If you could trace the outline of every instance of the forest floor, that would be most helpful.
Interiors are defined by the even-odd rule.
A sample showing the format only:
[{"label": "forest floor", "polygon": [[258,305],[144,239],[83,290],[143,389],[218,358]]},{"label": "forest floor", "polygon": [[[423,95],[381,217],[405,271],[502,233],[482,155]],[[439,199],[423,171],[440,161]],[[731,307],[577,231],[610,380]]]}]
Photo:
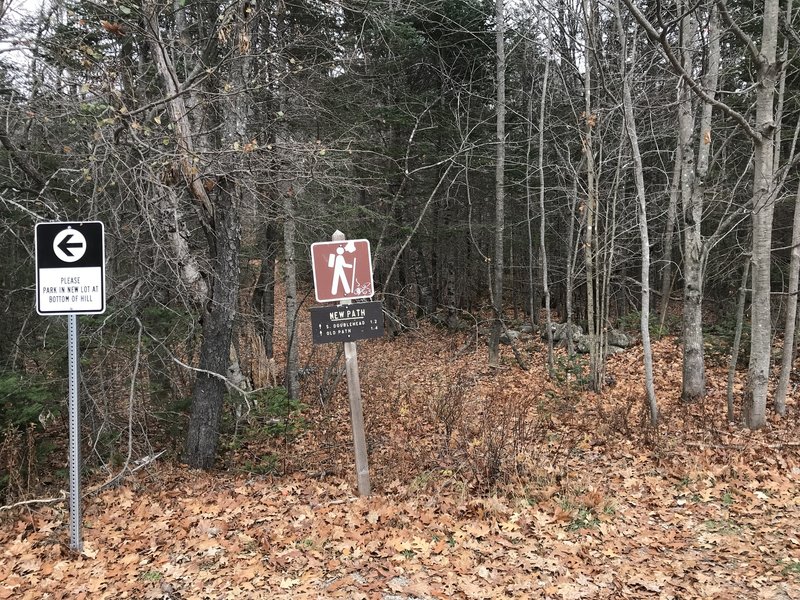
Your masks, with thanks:
[{"label": "forest floor", "polygon": [[680,349],[673,337],[655,342],[656,386],[663,419],[655,431],[646,425],[640,345],[608,359],[608,385],[602,395],[587,392],[565,379],[563,357],[555,382],[546,377],[544,346],[535,338],[518,346],[530,370],[521,370],[507,346],[500,369],[488,368],[485,343],[474,344],[474,333],[455,334],[427,325],[400,337],[358,343],[373,495],[362,499],[356,495],[346,389],[341,380],[331,398],[325,398],[322,371],[336,353],[335,345],[302,348],[309,375],[304,381],[304,426],[297,436],[269,440],[247,435],[227,446],[215,472],[197,472],[163,459],[124,479],[123,484],[84,499],[83,553],[70,552],[67,506],[33,504],[0,514],[0,598],[131,598],[135,599],[332,598],[394,600],[461,598],[800,598],[800,435],[796,397],[790,397],[788,416],[755,433],[725,422],[725,361],[709,359],[707,400],[687,407],[679,403]]}]

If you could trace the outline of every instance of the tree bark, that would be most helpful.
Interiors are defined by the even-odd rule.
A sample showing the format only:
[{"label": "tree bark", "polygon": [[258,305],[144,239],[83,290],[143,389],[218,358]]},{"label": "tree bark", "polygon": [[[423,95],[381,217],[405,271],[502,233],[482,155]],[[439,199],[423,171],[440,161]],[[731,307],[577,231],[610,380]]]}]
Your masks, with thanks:
[{"label": "tree bark", "polygon": [[254,314],[260,315],[257,321],[267,359],[272,359],[274,355],[275,296],[275,263],[278,253],[278,246],[277,233],[273,224],[269,223],[264,227],[261,254],[261,265],[253,296],[253,306]]},{"label": "tree bark", "polygon": [[672,292],[674,231],[677,218],[677,206],[680,187],[683,146],[679,139],[676,148],[673,174],[669,192],[669,199],[664,230],[662,266],[661,273],[659,330],[664,331],[670,296]]},{"label": "tree bark", "polygon": [[505,51],[504,0],[496,0],[496,141],[495,198],[495,228],[492,300],[494,318],[489,341],[489,365],[499,366],[500,359],[499,342],[502,328],[504,257],[505,197],[505,115],[506,111],[505,84],[506,56]]},{"label": "tree bark", "polygon": [[171,59],[161,38],[161,31],[156,10],[156,4],[149,0],[143,3],[143,12],[149,36],[150,45],[156,68],[165,86],[170,114],[174,125],[177,145],[179,167],[194,200],[199,206],[201,220],[207,224],[213,217],[213,206],[196,167],[193,163],[195,155],[191,123],[183,95],[183,90]]},{"label": "tree bark", "polygon": [[284,252],[286,319],[286,335],[287,341],[285,379],[285,385],[288,397],[296,400],[299,395],[299,360],[297,334],[297,315],[298,311],[297,296],[296,255],[295,245],[296,231],[294,195],[295,191],[290,187],[284,194],[283,200],[284,216]]},{"label": "tree bark", "polygon": [[759,136],[755,150],[754,183],[752,214],[752,282],[751,343],[748,373],[748,384],[745,397],[745,423],[751,429],[758,429],[766,425],[766,411],[771,353],[771,252],[774,205],[774,122],[773,107],[776,82],[776,56],[779,4],[778,0],[766,0],[764,4],[762,40],[758,64],[758,84],[756,94],[756,109],[755,128]]},{"label": "tree bark", "polygon": [[551,302],[546,244],[545,182],[544,161],[544,147],[545,111],[550,69],[550,35],[551,27],[547,25],[548,36],[539,112],[538,162],[539,180],[539,248],[541,263],[542,288],[545,302],[545,322],[547,333],[547,363],[548,373],[552,375],[554,367]]},{"label": "tree bark", "polygon": [[203,338],[200,351],[199,368],[193,392],[186,442],[185,461],[190,467],[208,469],[213,466],[218,443],[221,414],[226,386],[225,382],[238,296],[240,232],[235,186],[224,177],[217,181],[215,199],[215,220],[212,265],[213,282],[210,301],[206,304],[203,316]]},{"label": "tree bark", "polygon": [[[705,397],[705,377],[702,320],[703,284],[702,253],[702,196],[696,197],[693,191],[698,182],[695,163],[695,153],[693,138],[695,127],[693,95],[686,81],[681,78],[678,109],[679,134],[682,151],[681,180],[681,199],[684,227],[684,259],[683,263],[684,281],[682,382],[682,401],[691,402]],[[688,12],[685,3],[681,8],[681,33],[682,37],[681,58],[684,70],[691,70],[693,65],[696,27],[694,12]]]},{"label": "tree bark", "polygon": [[582,136],[582,145],[586,163],[587,178],[585,207],[586,211],[584,255],[587,305],[587,333],[589,353],[591,388],[595,391],[600,391],[602,387],[602,350],[600,340],[600,322],[602,318],[602,311],[599,306],[598,300],[596,255],[599,247],[599,241],[597,233],[597,192],[596,169],[593,145],[593,128],[595,124],[592,101],[592,49],[595,38],[593,24],[594,7],[591,0],[583,0],[583,23],[585,44],[584,105]]},{"label": "tree bark", "polygon": [[733,422],[735,418],[733,386],[734,386],[742,335],[745,305],[748,291],[747,286],[750,273],[750,257],[747,256],[745,262],[740,286],[738,295],[735,330],[729,366],[727,386],[727,418],[728,422]]},{"label": "tree bark", "polygon": [[644,383],[651,425],[657,425],[659,414],[654,385],[652,353],[649,330],[650,312],[650,289],[649,282],[650,260],[650,250],[646,203],[646,195],[643,172],[643,166],[636,127],[631,90],[631,74],[626,68],[627,63],[635,64],[635,47],[629,56],[627,39],[619,8],[619,0],[613,5],[622,47],[621,67],[624,117],[626,131],[629,139],[632,155],[638,210],[638,220],[642,254],[641,259],[641,296],[640,331],[642,338],[645,379]]},{"label": "tree bark", "polygon": [[795,331],[797,316],[797,300],[800,271],[800,185],[798,185],[795,201],[792,235],[791,257],[790,262],[788,296],[785,320],[783,342],[783,351],[781,371],[773,402],[776,413],[782,416],[786,414],[786,398],[795,352]]},{"label": "tree bark", "polygon": [[[682,79],[681,88],[681,98],[679,106],[683,161],[681,169],[681,195],[683,207],[684,231],[684,343],[682,401],[692,402],[705,397],[706,391],[702,314],[705,272],[709,247],[702,233],[704,202],[712,136],[711,125],[713,105],[704,98],[700,123],[696,166],[694,162],[694,122],[692,100],[693,93]],[[708,56],[703,83],[707,95],[713,101],[716,94],[720,60],[720,44],[716,6],[711,5],[708,29]],[[695,44],[696,22],[692,13],[683,17],[682,29],[684,41],[683,59],[684,69],[691,69]]]}]

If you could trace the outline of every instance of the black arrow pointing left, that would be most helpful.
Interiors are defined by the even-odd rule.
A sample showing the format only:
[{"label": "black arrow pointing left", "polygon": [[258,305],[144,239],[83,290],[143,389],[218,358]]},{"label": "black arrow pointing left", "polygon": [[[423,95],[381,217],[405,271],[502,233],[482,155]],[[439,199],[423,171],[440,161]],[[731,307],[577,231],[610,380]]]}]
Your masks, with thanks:
[{"label": "black arrow pointing left", "polygon": [[73,257],[74,255],[70,249],[73,248],[82,248],[84,243],[78,242],[69,242],[73,238],[73,234],[70,234],[62,240],[58,245],[58,248],[68,256]]}]

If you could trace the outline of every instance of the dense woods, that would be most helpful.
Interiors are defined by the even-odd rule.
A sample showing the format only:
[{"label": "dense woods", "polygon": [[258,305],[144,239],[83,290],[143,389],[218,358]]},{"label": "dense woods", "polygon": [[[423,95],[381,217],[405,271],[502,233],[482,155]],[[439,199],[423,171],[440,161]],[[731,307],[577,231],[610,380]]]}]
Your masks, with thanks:
[{"label": "dense woods", "polygon": [[[350,237],[371,239],[377,297],[383,301],[389,336],[402,336],[427,320],[452,330],[472,330],[489,346],[488,363],[500,365],[500,343],[524,322],[544,332],[549,372],[554,373],[553,330],[566,333],[561,363],[590,390],[602,391],[613,330],[626,329],[644,345],[642,396],[652,426],[659,421],[659,390],[653,381],[651,341],[674,334],[682,347],[682,401],[696,403],[707,394],[706,347],[712,346],[731,360],[728,418],[758,430],[786,411],[785,396],[792,383],[800,251],[797,62],[798,37],[791,0],[648,3],[635,0],[505,0],[272,0],[256,1],[51,0],[39,8],[1,2],[0,205],[0,423],[6,447],[64,411],[65,325],[62,318],[37,316],[34,306],[33,229],[36,222],[100,220],[106,224],[108,311],[82,320],[84,423],[90,460],[123,464],[149,454],[146,431],[167,430],[177,455],[193,467],[210,468],[215,464],[223,420],[280,388],[287,404],[315,394],[302,384],[310,369],[298,353],[298,315],[312,304],[309,245],[341,229]],[[132,429],[129,407],[138,407]]]}]

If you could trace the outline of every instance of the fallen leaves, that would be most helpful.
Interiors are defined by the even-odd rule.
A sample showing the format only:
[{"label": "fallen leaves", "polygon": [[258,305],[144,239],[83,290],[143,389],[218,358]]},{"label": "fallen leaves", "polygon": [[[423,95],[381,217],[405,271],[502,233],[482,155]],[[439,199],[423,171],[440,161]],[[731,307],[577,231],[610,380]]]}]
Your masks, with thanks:
[{"label": "fallen leaves", "polygon": [[[635,424],[639,378],[637,357],[630,353],[614,357],[609,366],[618,381],[612,394],[568,399],[544,379],[543,366],[534,365],[528,374],[513,369],[486,371],[481,353],[459,355],[457,366],[448,347],[461,347],[428,331],[394,341],[372,342],[359,354],[375,497],[354,499],[347,410],[343,392],[317,415],[319,427],[300,437],[286,453],[297,473],[280,478],[219,473],[205,474],[167,466],[86,501],[83,554],[68,551],[67,513],[54,506],[6,517],[0,532],[0,600],[24,598],[337,598],[373,600],[468,598],[671,598],[716,597],[799,598],[800,583],[800,500],[797,496],[800,472],[796,449],[775,447],[787,432],[744,434],[719,426],[699,426],[690,408],[662,406],[669,433],[645,440]],[[463,465],[464,453],[477,451],[437,428],[430,400],[456,373],[470,373],[466,414],[482,418],[495,393],[536,399],[548,413],[542,434],[507,455],[509,479],[495,489],[475,491]],[[675,352],[673,345],[656,343],[656,358]],[[675,381],[661,370],[661,394]],[[317,464],[305,465],[308,456],[319,456]]]}]

